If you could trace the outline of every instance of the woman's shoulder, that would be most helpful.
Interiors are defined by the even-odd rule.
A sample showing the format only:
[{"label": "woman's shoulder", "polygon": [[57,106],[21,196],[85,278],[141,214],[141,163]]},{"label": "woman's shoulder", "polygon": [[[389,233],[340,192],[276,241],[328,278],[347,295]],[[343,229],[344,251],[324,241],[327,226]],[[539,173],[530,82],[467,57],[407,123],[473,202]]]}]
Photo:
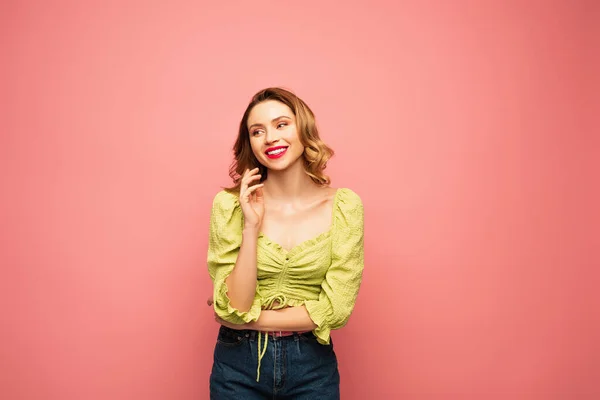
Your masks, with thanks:
[{"label": "woman's shoulder", "polygon": [[213,208],[221,210],[228,211],[226,210],[232,211],[239,207],[239,199],[238,195],[234,193],[224,189],[215,194],[213,198]]},{"label": "woman's shoulder", "polygon": [[346,209],[359,207],[362,208],[362,200],[359,194],[355,191],[349,188],[344,187],[335,189],[336,203],[337,205]]},{"label": "woman's shoulder", "polygon": [[226,190],[221,190],[214,195],[211,213],[211,232],[219,238],[228,241],[234,241],[241,238],[241,225],[243,218],[237,195]]},{"label": "woman's shoulder", "polygon": [[362,232],[364,213],[362,200],[358,193],[349,188],[340,188],[336,190],[336,199],[334,205],[334,216],[335,226],[340,230],[356,233]]}]

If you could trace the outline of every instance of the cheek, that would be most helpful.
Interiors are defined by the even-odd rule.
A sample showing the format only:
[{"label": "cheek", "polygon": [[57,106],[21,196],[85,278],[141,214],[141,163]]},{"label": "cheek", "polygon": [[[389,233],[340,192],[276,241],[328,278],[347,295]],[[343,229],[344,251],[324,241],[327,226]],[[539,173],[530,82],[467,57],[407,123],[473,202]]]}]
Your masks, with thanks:
[{"label": "cheek", "polygon": [[287,131],[285,139],[290,143],[296,146],[300,145],[301,147],[301,142],[298,134],[296,130],[297,129],[295,129]]},{"label": "cheek", "polygon": [[294,156],[297,157],[301,156],[304,152],[304,147],[300,140],[299,139],[295,139],[292,144],[293,152]]},{"label": "cheek", "polygon": [[260,145],[256,143],[256,141],[251,139],[250,142],[251,149],[253,153],[257,156],[259,153]]},{"label": "cheek", "polygon": [[304,152],[304,146],[301,141],[298,135],[296,133],[293,137],[293,142],[294,146],[300,155],[301,154]]}]

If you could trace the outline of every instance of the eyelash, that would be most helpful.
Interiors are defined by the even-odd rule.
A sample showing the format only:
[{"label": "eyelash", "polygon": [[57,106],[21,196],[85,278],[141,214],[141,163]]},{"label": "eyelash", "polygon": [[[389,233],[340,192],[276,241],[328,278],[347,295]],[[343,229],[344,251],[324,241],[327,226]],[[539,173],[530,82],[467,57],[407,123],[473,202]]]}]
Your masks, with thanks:
[{"label": "eyelash", "polygon": [[[277,124],[277,128],[281,127],[279,126],[282,125],[286,126],[289,124],[286,122],[279,122],[281,123]],[[260,130],[256,130],[252,132],[251,135],[255,136],[256,134],[260,132]]]}]

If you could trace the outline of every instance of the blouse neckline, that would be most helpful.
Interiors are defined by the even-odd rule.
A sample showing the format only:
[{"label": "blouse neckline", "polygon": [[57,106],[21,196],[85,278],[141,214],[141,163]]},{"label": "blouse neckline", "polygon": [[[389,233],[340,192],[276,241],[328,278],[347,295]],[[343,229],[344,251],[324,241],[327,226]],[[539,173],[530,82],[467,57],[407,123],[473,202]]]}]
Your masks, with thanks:
[{"label": "blouse neckline", "polygon": [[297,244],[288,250],[268,237],[261,231],[258,236],[259,244],[261,240],[267,245],[288,256],[305,250],[330,237],[335,225],[335,219],[339,194],[342,188],[337,188],[333,200],[331,220],[329,228],[325,231],[318,234],[312,238],[308,239]]}]

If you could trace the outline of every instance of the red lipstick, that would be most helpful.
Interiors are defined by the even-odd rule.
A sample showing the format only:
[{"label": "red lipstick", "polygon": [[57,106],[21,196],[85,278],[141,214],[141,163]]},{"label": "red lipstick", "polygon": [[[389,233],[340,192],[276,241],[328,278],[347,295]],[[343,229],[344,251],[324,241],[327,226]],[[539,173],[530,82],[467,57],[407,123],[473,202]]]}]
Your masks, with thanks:
[{"label": "red lipstick", "polygon": [[273,147],[266,149],[265,153],[270,159],[274,159],[282,157],[286,152],[287,150],[287,146],[275,146],[277,147]]}]

